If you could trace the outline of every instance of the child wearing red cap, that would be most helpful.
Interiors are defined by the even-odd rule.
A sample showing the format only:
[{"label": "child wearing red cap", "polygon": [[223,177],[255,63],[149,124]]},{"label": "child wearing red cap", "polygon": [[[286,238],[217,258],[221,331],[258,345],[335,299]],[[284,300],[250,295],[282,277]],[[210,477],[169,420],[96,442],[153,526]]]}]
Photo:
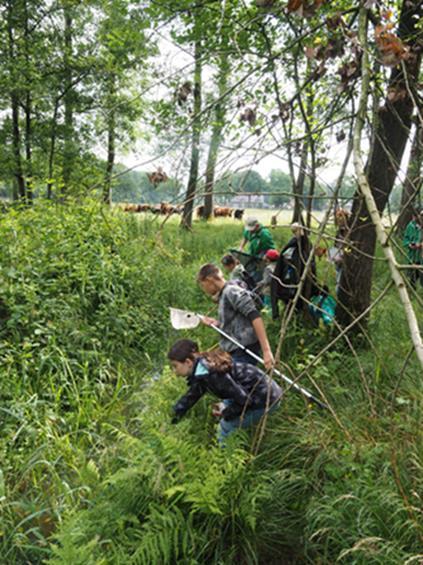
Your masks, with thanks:
[{"label": "child wearing red cap", "polygon": [[279,258],[279,252],[274,249],[269,249],[264,256],[264,260],[266,264],[263,274],[263,278],[255,289],[258,291],[262,294],[265,308],[271,308],[271,282],[272,278],[277,262]]}]

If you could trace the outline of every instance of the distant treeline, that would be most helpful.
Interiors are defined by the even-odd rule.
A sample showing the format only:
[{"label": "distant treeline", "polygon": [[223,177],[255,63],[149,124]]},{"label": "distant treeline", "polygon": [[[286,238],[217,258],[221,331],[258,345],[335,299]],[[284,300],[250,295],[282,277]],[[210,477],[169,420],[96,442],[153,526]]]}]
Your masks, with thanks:
[{"label": "distant treeline", "polygon": [[[241,172],[227,172],[215,185],[215,202],[219,204],[230,204],[239,193],[262,194],[261,203],[254,203],[253,207],[259,207],[263,204],[276,207],[289,207],[292,201],[292,184],[290,176],[282,170],[272,168],[266,180],[259,172],[252,170]],[[155,186],[149,180],[148,173],[134,170],[120,175],[126,168],[119,164],[116,168],[117,176],[113,182],[112,198],[113,202],[124,202],[158,204],[163,201],[177,203],[182,203],[185,193],[185,186],[183,182],[174,178],[169,174],[168,180]],[[323,210],[329,202],[328,197],[332,196],[333,186],[317,183],[313,205],[313,210]],[[344,180],[340,193],[341,198],[352,198],[356,187],[354,178],[347,176]],[[393,211],[398,211],[400,203],[401,187],[397,185],[392,192],[390,202]],[[202,196],[198,196],[195,201],[195,205],[201,205],[203,200]],[[198,194],[202,194],[201,184],[200,182]],[[306,183],[305,195],[309,191]],[[304,198],[304,206],[308,199]]]},{"label": "distant treeline", "polygon": [[[229,204],[241,193],[257,194],[262,195],[261,202],[254,202],[253,207],[269,206],[276,207],[290,207],[292,200],[292,184],[290,176],[282,170],[272,168],[266,180],[259,172],[252,170],[241,172],[228,172],[215,184],[215,203],[220,204]],[[112,187],[112,201],[118,202],[158,204],[162,202],[182,203],[185,192],[185,186],[184,182],[169,175],[169,179],[156,185],[151,182],[148,175],[153,171],[139,171],[135,170],[127,171],[125,165],[116,165]],[[317,183],[313,205],[313,210],[321,210],[325,208],[333,190],[333,186]],[[346,176],[339,195],[344,199],[353,197],[356,185],[353,177]],[[390,199],[391,211],[398,212],[400,206],[401,192],[401,186],[397,185],[393,190]],[[0,181],[0,198],[12,200],[14,193],[11,182]],[[44,194],[44,186],[34,186],[34,197]],[[96,160],[99,177],[100,171],[105,169],[106,163]],[[199,196],[195,200],[195,205],[202,205],[203,197]],[[198,194],[202,195],[202,186],[200,181]],[[305,195],[309,191],[306,183]],[[307,197],[303,203],[306,205]]]}]

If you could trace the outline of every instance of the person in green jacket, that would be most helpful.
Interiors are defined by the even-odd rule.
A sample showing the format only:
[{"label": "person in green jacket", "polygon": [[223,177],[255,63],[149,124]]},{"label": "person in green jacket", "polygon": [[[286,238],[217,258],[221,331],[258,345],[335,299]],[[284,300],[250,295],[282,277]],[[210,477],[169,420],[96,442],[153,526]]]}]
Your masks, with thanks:
[{"label": "person in green jacket", "polygon": [[256,217],[248,217],[245,222],[245,228],[243,232],[243,239],[240,246],[240,250],[242,251],[248,242],[248,252],[253,256],[259,258],[263,258],[266,252],[270,249],[275,249],[275,245],[270,231],[261,224]]},{"label": "person in green jacket", "polygon": [[412,219],[407,226],[403,238],[403,245],[406,251],[408,263],[418,268],[409,269],[408,274],[412,287],[415,288],[418,279],[423,285],[423,274],[422,270],[423,260],[422,256],[423,250],[423,208],[419,213],[417,212],[413,213]]},{"label": "person in green jacket", "polygon": [[262,225],[256,217],[248,217],[245,222],[245,227],[243,233],[243,239],[240,245],[240,251],[243,251],[245,246],[248,244],[248,253],[256,260],[254,268],[248,269],[255,281],[258,282],[262,279],[263,274],[262,272],[263,268],[260,264],[266,253],[270,249],[275,249],[273,238],[269,230]]}]

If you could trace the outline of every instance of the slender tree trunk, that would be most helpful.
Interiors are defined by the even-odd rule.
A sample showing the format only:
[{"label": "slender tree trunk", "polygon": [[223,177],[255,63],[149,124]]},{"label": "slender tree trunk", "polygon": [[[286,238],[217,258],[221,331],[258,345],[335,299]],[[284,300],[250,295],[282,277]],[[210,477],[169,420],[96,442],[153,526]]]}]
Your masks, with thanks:
[{"label": "slender tree trunk", "polygon": [[17,180],[15,176],[12,181],[12,197],[13,201],[17,201],[19,198],[19,190]]},{"label": "slender tree trunk", "polygon": [[[314,109],[314,101],[313,84],[309,84],[307,88],[306,108],[305,121],[308,135],[310,158],[310,170],[308,171],[309,189],[306,208],[307,212],[306,219],[307,228],[311,226],[313,203],[315,190],[316,156],[316,150],[311,128],[311,124],[313,119]],[[308,63],[307,70],[307,80],[311,73],[311,67]]]},{"label": "slender tree trunk", "polygon": [[65,87],[64,106],[64,138],[63,161],[63,177],[62,196],[68,191],[72,172],[74,156],[74,142],[73,137],[74,133],[73,120],[73,115],[74,95],[72,85],[72,75],[73,31],[73,24],[71,12],[69,7],[65,5],[64,11],[65,25],[64,40],[65,38],[64,57]]},{"label": "slender tree trunk", "polygon": [[201,52],[202,53],[200,38],[197,36],[195,43],[195,50],[194,57],[195,61],[194,72],[194,105],[192,131],[191,154],[191,159],[189,177],[184,206],[181,222],[181,226],[187,229],[191,229],[194,201],[198,176],[200,149],[201,123],[200,113],[201,109],[202,70]]},{"label": "slender tree trunk", "polygon": [[294,222],[301,222],[302,218],[302,214],[304,207],[303,197],[304,191],[304,186],[306,175],[306,171],[308,159],[308,140],[305,140],[302,145],[301,152],[300,169],[297,177],[293,187],[294,201],[294,208],[292,220]]},{"label": "slender tree trunk", "polygon": [[[395,180],[409,135],[413,110],[413,102],[408,87],[414,88],[417,82],[422,55],[417,51],[401,67],[395,68],[392,72],[389,85],[390,91],[401,91],[405,96],[392,101],[386,96],[385,105],[379,112],[373,151],[366,167],[366,174],[379,214],[383,212]],[[345,326],[367,309],[370,304],[373,261],[375,251],[376,235],[374,226],[361,193],[357,192],[354,198],[352,214],[350,238],[352,242],[351,251],[345,257],[338,298],[337,316],[341,324]],[[422,8],[420,0],[404,0],[400,17],[399,36],[412,47],[417,44],[417,24]]]},{"label": "slender tree trunk", "polygon": [[404,181],[401,201],[400,214],[397,223],[397,229],[398,233],[403,232],[412,218],[413,208],[419,207],[418,202],[423,180],[422,165],[423,167],[423,129],[421,121],[417,117],[415,130],[406,177]]},{"label": "slender tree trunk", "polygon": [[19,101],[16,93],[12,93],[11,97],[12,113],[12,127],[13,149],[15,164],[15,170],[14,174],[16,178],[18,189],[19,198],[26,202],[26,188],[22,165],[21,154],[21,140],[19,122]]},{"label": "slender tree trunk", "polygon": [[115,158],[115,144],[116,134],[115,129],[116,123],[115,116],[114,101],[116,86],[116,78],[113,73],[110,79],[110,89],[109,93],[110,105],[108,119],[108,138],[107,161],[103,193],[103,201],[107,204],[111,205],[111,183]]},{"label": "slender tree trunk", "polygon": [[209,219],[213,211],[213,190],[214,186],[215,170],[218,152],[222,138],[222,133],[224,125],[225,111],[225,102],[224,98],[228,83],[228,76],[230,68],[227,54],[222,54],[220,61],[218,84],[218,100],[215,107],[215,117],[213,127],[206,168],[205,181],[204,217],[204,219]]},{"label": "slender tree trunk", "polygon": [[33,184],[34,182],[33,177],[32,154],[32,101],[30,92],[27,92],[26,98],[25,109],[25,152],[26,160],[27,180],[26,195],[29,204],[33,201]]},{"label": "slender tree trunk", "polygon": [[[311,175],[307,174],[307,169],[310,149],[312,162],[315,169],[314,154],[314,148],[311,133],[310,120],[313,113],[313,100],[311,86],[308,87],[306,106],[305,108],[301,93],[298,97],[299,105],[303,120],[306,137],[303,142],[301,150],[300,169],[296,180],[294,184],[294,197],[295,199],[293,215],[293,222],[299,222],[303,223],[302,214],[304,207],[304,198],[303,200],[305,179]],[[301,91],[299,74],[297,64],[295,59],[295,72],[294,76],[297,92]],[[311,72],[311,63],[307,59],[306,74],[307,80]],[[314,191],[314,184],[312,190]],[[307,209],[308,211],[308,202]]]},{"label": "slender tree trunk", "polygon": [[50,140],[50,146],[48,164],[48,169],[47,192],[47,198],[51,199],[52,195],[53,181],[54,166],[54,162],[56,139],[56,133],[57,121],[59,104],[59,100],[60,99],[56,98],[54,108]]},{"label": "slender tree trunk", "polygon": [[24,10],[25,14],[24,25],[25,47],[26,74],[25,87],[26,92],[25,99],[25,146],[26,168],[26,175],[27,179],[26,194],[28,203],[32,203],[33,199],[33,188],[34,182],[33,175],[32,152],[32,94],[31,90],[32,86],[31,73],[30,46],[29,20],[27,3],[25,0]]},{"label": "slender tree trunk", "polygon": [[13,29],[13,3],[9,2],[7,8],[7,23],[8,39],[9,43],[8,48],[10,77],[11,85],[10,98],[12,114],[12,143],[14,159],[14,177],[16,178],[18,197],[26,202],[26,189],[21,156],[21,139],[19,119],[19,97],[18,84],[13,67],[16,63],[15,56],[15,43]]},{"label": "slender tree trunk", "polygon": [[314,197],[315,189],[315,160],[312,156],[311,162],[312,161],[310,168],[309,180],[310,182],[309,186],[309,190],[307,202],[307,210],[306,223],[307,227],[311,228],[312,213]]}]

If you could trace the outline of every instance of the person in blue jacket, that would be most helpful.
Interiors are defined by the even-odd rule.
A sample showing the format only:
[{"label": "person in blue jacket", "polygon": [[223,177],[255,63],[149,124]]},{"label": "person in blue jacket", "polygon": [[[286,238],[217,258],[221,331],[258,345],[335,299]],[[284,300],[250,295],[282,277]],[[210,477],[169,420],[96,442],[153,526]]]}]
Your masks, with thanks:
[{"label": "person in blue jacket", "polygon": [[210,392],[223,402],[214,406],[213,415],[220,418],[218,438],[220,442],[224,442],[225,438],[236,429],[248,427],[258,422],[267,413],[271,413],[279,406],[282,395],[282,391],[278,384],[272,380],[259,368],[251,364],[234,362],[229,354],[221,350],[217,350],[209,352],[199,352],[197,344],[189,339],[181,339],[174,344],[168,354],[171,365],[176,375],[187,378],[188,391],[178,401],[173,408],[173,423],[177,423],[205,393]]}]

